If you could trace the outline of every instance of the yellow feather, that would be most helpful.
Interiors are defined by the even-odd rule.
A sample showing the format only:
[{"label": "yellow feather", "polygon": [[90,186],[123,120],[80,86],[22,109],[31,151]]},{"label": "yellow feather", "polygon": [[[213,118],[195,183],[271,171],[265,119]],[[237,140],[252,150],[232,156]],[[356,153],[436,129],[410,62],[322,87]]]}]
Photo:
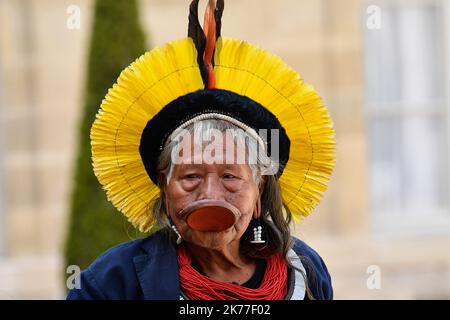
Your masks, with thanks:
[{"label": "yellow feather", "polygon": [[231,91],[248,97],[264,106],[276,116],[288,134],[291,144],[289,161],[280,179],[280,183],[285,203],[289,206],[296,220],[303,216],[307,216],[318,203],[326,187],[335,164],[335,144],[333,124],[330,116],[321,99],[315,91],[312,86],[306,85],[301,77],[278,57],[246,42],[223,37],[218,39],[215,55],[215,68],[217,88]]},{"label": "yellow feather", "polygon": [[125,215],[132,224],[144,232],[149,230],[153,222],[153,218],[149,210],[151,201],[159,195],[159,189],[150,179],[146,172],[139,153],[139,145],[142,132],[148,121],[166,105],[179,97],[204,88],[197,62],[197,52],[191,38],[186,38],[169,43],[144,54],[121,73],[116,83],[109,91],[102,103],[101,108],[91,129],[91,138],[92,156],[94,172],[106,191],[108,199]]}]

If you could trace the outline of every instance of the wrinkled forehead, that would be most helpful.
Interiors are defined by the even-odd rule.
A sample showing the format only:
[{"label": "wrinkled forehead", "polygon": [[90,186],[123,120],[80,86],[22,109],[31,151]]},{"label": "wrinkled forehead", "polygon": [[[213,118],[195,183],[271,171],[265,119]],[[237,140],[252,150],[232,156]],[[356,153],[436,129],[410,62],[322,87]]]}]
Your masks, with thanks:
[{"label": "wrinkled forehead", "polygon": [[255,179],[252,168],[246,164],[210,164],[202,163],[198,164],[192,163],[182,163],[182,164],[173,165],[172,176],[180,176],[194,174],[202,174],[206,175],[211,174],[215,174],[219,176],[227,175],[231,175],[246,180],[251,179]]},{"label": "wrinkled forehead", "polygon": [[203,164],[210,165],[214,164],[223,165],[249,165],[256,164],[257,160],[257,152],[263,151],[257,147],[257,143],[253,138],[232,129],[224,131],[216,129],[212,129],[207,131],[191,132],[186,130],[177,134],[171,153],[171,159],[173,164]]}]

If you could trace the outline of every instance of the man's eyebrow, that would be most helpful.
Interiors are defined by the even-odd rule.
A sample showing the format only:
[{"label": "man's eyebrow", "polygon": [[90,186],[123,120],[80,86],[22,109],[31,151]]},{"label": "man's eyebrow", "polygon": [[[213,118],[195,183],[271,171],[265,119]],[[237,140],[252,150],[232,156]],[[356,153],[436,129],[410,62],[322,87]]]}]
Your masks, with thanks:
[{"label": "man's eyebrow", "polygon": [[179,169],[181,169],[194,168],[199,166],[199,164],[187,163],[181,163],[183,164],[179,164],[177,165]]},{"label": "man's eyebrow", "polygon": [[240,168],[240,164],[224,164],[226,170],[227,169],[238,169]]}]

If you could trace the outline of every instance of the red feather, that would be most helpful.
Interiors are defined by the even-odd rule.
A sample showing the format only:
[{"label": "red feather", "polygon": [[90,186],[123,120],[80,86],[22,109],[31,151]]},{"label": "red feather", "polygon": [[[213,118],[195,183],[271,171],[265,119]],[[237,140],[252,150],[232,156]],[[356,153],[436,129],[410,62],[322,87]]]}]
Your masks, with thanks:
[{"label": "red feather", "polygon": [[216,81],[215,77],[213,64],[212,60],[216,43],[216,18],[215,20],[216,0],[209,0],[205,13],[204,20],[204,25],[203,27],[206,38],[206,45],[203,57],[203,60],[207,70],[208,76],[208,89],[212,89],[216,87]]}]

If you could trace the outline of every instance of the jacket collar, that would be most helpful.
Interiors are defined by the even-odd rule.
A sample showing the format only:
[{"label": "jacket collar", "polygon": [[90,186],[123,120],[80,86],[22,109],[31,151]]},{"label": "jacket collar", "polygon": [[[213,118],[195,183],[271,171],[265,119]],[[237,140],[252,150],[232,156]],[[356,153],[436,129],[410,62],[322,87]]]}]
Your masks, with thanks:
[{"label": "jacket collar", "polygon": [[180,292],[178,270],[178,265],[176,255],[176,249],[165,232],[160,231],[142,240],[141,246],[145,253],[134,257],[134,263],[138,279],[145,299],[152,300],[179,300],[180,296]]}]

